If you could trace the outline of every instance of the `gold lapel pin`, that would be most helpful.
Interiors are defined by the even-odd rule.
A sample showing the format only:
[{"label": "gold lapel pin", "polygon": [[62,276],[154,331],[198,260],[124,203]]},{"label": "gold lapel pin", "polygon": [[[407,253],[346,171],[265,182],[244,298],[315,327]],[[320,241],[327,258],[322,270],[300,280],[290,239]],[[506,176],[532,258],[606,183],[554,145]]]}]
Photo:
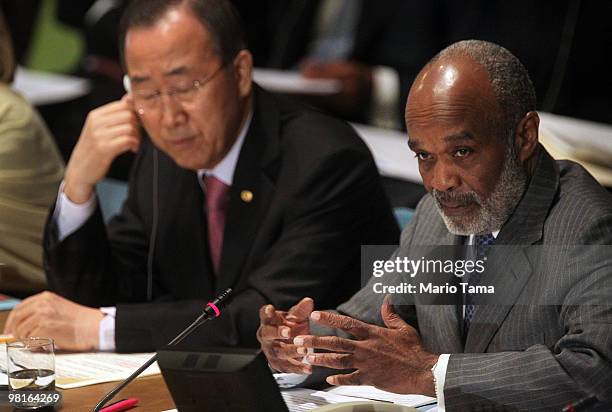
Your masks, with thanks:
[{"label": "gold lapel pin", "polygon": [[254,196],[252,192],[248,190],[242,190],[240,196],[241,200],[247,203],[250,203],[253,199]]}]

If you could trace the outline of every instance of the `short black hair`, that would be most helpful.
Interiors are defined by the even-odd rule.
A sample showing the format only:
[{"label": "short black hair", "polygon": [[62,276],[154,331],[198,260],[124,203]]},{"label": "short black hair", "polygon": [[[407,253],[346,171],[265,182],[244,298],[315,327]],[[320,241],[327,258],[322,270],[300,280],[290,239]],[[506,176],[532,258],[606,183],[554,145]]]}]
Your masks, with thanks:
[{"label": "short black hair", "polygon": [[170,9],[178,7],[187,7],[206,29],[212,34],[215,50],[222,59],[223,64],[229,63],[242,50],[246,48],[246,44],[239,15],[229,0],[131,0],[122,17],[119,28],[119,48],[121,61],[125,70],[125,41],[128,30],[134,27],[150,27],[156,24]]}]

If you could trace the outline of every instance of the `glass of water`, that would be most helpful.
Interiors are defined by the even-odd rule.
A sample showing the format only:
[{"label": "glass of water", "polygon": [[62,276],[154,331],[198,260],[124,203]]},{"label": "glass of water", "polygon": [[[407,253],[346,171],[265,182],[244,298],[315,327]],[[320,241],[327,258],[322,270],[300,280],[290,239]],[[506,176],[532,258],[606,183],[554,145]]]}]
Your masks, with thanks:
[{"label": "glass of water", "polygon": [[13,399],[12,403],[20,408],[35,409],[51,405],[53,397],[47,396],[55,392],[55,370],[54,343],[52,339],[48,338],[32,337],[11,342],[6,344],[7,358],[7,368],[9,384],[9,397]]}]

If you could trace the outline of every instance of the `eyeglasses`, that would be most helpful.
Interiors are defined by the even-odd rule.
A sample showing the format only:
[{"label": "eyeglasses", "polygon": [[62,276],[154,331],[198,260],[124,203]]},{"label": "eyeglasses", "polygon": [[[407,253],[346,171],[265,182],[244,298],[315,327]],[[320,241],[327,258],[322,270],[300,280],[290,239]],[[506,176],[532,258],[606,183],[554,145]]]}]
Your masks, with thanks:
[{"label": "eyeglasses", "polygon": [[203,79],[191,81],[186,84],[179,84],[164,91],[158,90],[135,90],[133,94],[135,106],[139,114],[159,112],[162,106],[162,95],[164,94],[173,98],[182,105],[192,103],[197,93],[197,92],[216,77],[227,64],[222,64],[211,74]]}]

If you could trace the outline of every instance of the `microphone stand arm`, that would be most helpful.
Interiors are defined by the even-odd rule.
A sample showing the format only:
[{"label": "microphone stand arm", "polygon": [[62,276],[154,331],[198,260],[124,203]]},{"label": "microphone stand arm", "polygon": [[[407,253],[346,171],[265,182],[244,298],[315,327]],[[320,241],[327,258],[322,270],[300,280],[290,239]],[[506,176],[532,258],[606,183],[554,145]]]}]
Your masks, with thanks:
[{"label": "microphone stand arm", "polygon": [[[184,330],[171,341],[167,346],[174,346],[179,343],[196,329],[213,318],[219,316],[219,312],[216,305],[227,298],[231,294],[232,290],[228,288],[224,293],[217,298],[213,303],[209,303],[208,306],[214,309],[215,313],[214,316],[207,310],[202,313]],[[156,361],[158,357],[156,353],[140,367],[131,374],[128,378],[121,382],[97,403],[92,412],[99,412],[107,402],[115,396],[125,387]]]}]

